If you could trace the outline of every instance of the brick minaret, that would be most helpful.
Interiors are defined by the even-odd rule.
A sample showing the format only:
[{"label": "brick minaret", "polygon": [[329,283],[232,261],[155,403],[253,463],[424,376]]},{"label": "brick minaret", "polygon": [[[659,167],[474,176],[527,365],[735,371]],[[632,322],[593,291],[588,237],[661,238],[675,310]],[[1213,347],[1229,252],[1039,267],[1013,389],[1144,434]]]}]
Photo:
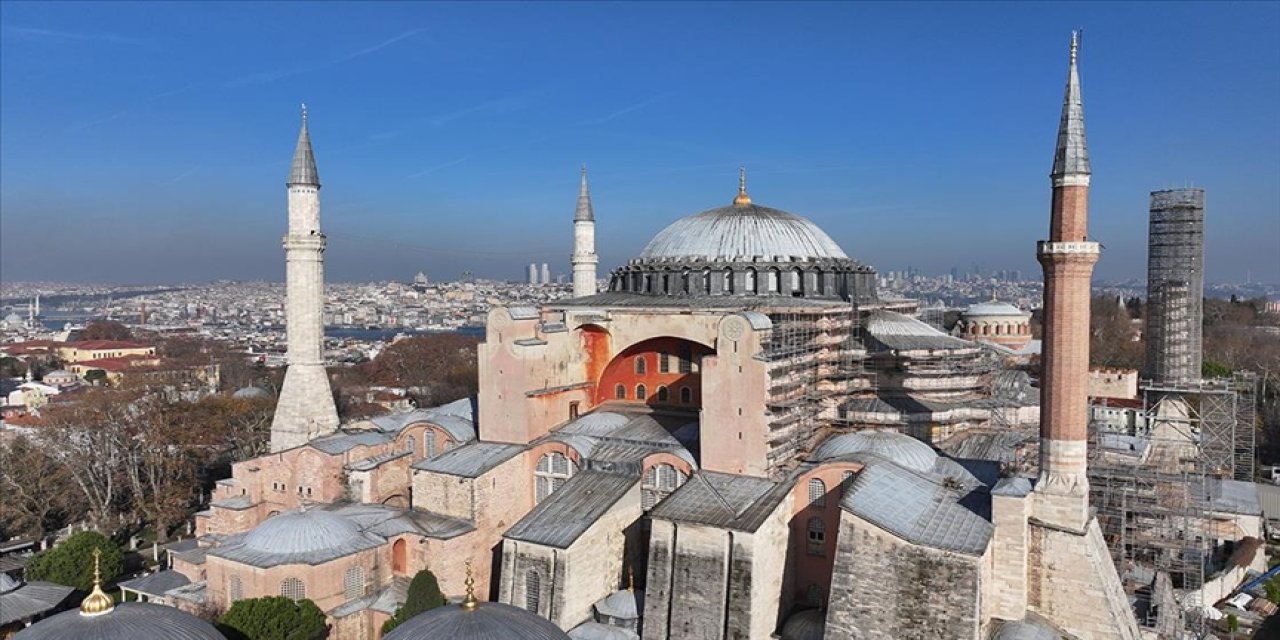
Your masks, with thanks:
[{"label": "brick minaret", "polygon": [[339,420],[323,361],[323,313],[324,299],[323,254],[327,241],[320,229],[319,179],[308,130],[305,104],[302,111],[302,124],[287,184],[288,202],[288,229],[283,241],[286,254],[286,321],[288,366],[271,427],[271,451],[275,452],[297,447],[319,436],[337,431]]},{"label": "brick minaret", "polygon": [[598,258],[595,248],[595,220],[588,186],[586,166],[582,165],[580,189],[574,220],[574,247],[571,259],[573,274],[573,297],[593,296],[597,291],[597,268]]},{"label": "brick minaret", "polygon": [[1070,63],[1052,173],[1052,202],[1049,240],[1037,243],[1037,256],[1044,273],[1044,318],[1041,396],[1041,430],[1040,473],[1036,491],[1040,498],[1036,517],[1047,523],[1080,531],[1088,519],[1087,442],[1088,416],[1087,397],[1089,361],[1091,274],[1100,252],[1099,244],[1087,239],[1088,192],[1091,173],[1085,135],[1083,108],[1077,64],[1078,33],[1072,33]]}]

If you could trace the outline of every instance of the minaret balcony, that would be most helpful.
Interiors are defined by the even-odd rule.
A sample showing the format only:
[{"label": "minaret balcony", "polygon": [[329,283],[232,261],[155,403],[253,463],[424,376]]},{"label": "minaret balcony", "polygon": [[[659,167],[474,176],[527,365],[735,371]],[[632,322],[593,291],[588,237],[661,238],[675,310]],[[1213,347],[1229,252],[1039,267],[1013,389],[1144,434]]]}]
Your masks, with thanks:
[{"label": "minaret balcony", "polygon": [[1037,256],[1062,255],[1080,254],[1087,255],[1099,255],[1101,250],[1101,243],[1084,241],[1080,242],[1069,242],[1037,241]]}]

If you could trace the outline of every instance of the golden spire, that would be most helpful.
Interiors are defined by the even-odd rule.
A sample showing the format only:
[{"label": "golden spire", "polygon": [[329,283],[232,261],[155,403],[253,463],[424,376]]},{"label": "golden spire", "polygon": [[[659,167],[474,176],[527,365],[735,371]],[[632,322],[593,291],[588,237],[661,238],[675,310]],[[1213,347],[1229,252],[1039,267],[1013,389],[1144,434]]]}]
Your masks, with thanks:
[{"label": "golden spire", "polygon": [[739,191],[733,202],[734,206],[747,206],[752,203],[751,198],[747,195],[746,188],[746,174],[745,167],[740,167]]},{"label": "golden spire", "polygon": [[476,609],[479,603],[475,597],[474,590],[474,580],[471,567],[471,561],[467,560],[465,563],[466,578],[464,583],[466,586],[466,596],[461,606],[465,611],[472,611]]},{"label": "golden spire", "polygon": [[94,574],[93,587],[90,594],[81,602],[80,609],[82,615],[93,616],[108,613],[114,609],[114,601],[101,588],[100,556],[102,551],[98,548],[94,548]]}]

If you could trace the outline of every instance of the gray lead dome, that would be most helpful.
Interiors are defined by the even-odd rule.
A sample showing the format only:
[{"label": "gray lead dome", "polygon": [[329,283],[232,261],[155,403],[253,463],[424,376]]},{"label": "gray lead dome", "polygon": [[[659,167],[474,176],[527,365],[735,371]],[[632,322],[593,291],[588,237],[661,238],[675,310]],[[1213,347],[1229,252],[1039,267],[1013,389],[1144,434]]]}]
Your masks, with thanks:
[{"label": "gray lead dome", "polygon": [[192,615],[172,607],[157,604],[134,602],[118,603],[111,611],[96,615],[84,615],[78,610],[67,611],[51,617],[21,631],[14,636],[15,640],[225,640],[224,636],[208,623]]},{"label": "gray lead dome", "polygon": [[825,232],[808,219],[780,210],[751,204],[726,206],[702,212],[679,220],[659,232],[640,253],[639,259],[690,259],[708,261],[737,261],[758,258],[780,261],[810,261],[826,259],[847,260],[848,256]]},{"label": "gray lead dome", "polygon": [[384,636],[384,640],[569,640],[569,636],[548,620],[526,610],[496,602],[479,602],[470,610],[458,605],[446,605],[421,613],[398,626],[391,632]]}]

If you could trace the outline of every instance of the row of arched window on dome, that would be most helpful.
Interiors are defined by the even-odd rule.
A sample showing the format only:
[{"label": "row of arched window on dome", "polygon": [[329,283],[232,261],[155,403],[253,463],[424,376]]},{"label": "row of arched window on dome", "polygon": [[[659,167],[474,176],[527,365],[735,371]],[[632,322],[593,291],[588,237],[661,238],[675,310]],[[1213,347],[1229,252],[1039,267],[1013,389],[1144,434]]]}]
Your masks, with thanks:
[{"label": "row of arched window on dome", "polygon": [[[711,269],[705,268],[696,275],[688,268],[680,272],[633,272],[619,276],[628,279],[628,290],[635,292],[663,294],[703,294],[712,293],[712,278],[716,276]],[[749,267],[742,272],[742,293],[768,294],[781,292],[783,271],[776,267],[765,269],[762,274],[753,267]],[[805,291],[805,270],[797,267],[787,271],[789,290],[793,295],[803,295]],[[719,272],[721,292],[733,294],[736,287],[733,268],[726,268]],[[809,271],[816,294],[823,295],[826,284],[823,270],[816,268]]]},{"label": "row of arched window on dome", "polygon": [[[344,575],[343,592],[345,600],[350,601],[364,596],[366,591],[366,582],[364,569],[358,566],[348,568]],[[288,577],[281,581],[279,588],[279,595],[296,601],[306,598],[306,585],[304,581],[295,577]],[[232,575],[229,580],[228,589],[228,596],[231,603],[244,599],[243,583],[239,575]]]},{"label": "row of arched window on dome", "polygon": [[979,323],[972,323],[962,327],[965,334],[970,335],[1030,335],[1031,331],[1028,323],[1023,322],[1011,323],[989,323],[981,322]]},{"label": "row of arched window on dome", "polygon": [[[671,402],[670,391],[666,385],[659,385],[656,390],[655,398],[657,402]],[[692,404],[692,388],[681,386],[678,391],[680,404]],[[635,390],[634,399],[639,400],[648,400],[648,388],[644,383],[635,385]],[[615,399],[623,400],[628,399],[628,389],[626,385],[620,383],[615,386]]]}]

